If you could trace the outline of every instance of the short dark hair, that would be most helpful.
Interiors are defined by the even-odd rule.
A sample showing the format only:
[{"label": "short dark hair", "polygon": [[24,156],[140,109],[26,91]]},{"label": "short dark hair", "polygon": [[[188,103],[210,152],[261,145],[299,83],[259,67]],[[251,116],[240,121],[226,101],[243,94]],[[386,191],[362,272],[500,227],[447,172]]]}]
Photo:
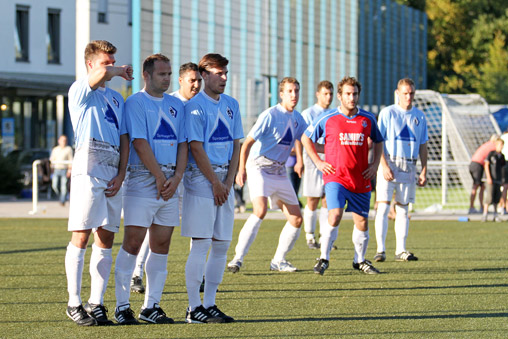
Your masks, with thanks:
[{"label": "short dark hair", "polygon": [[296,78],[292,77],[284,77],[279,84],[279,93],[282,92],[283,92],[285,84],[287,83],[299,85],[298,86],[300,89],[300,84]]},{"label": "short dark hair", "polygon": [[186,73],[190,71],[199,71],[198,66],[198,65],[192,62],[187,62],[189,63],[182,64],[180,67],[179,72],[179,76],[181,77]]},{"label": "short dark hair", "polygon": [[105,40],[94,40],[87,44],[87,45],[85,49],[84,58],[86,64],[86,61],[90,60],[99,53],[102,52],[109,54],[115,54],[117,50],[117,48],[111,43]]},{"label": "short dark hair", "polygon": [[170,63],[170,59],[164,55],[163,55],[159,53],[158,54],[154,54],[149,56],[144,60],[143,65],[143,72],[147,72],[151,75],[153,75],[153,72],[155,61],[160,61]]},{"label": "short dark hair", "polygon": [[325,88],[331,90],[333,93],[333,85],[330,81],[326,80],[322,80],[324,81],[319,82],[317,86],[317,90],[316,91],[318,92],[322,89],[320,88]]},{"label": "short dark hair", "polygon": [[209,53],[202,57],[200,61],[199,60],[198,69],[200,74],[204,72],[209,72],[209,69],[214,68],[222,68],[227,66],[229,62],[229,60],[222,56],[222,55],[214,53]]},{"label": "short dark hair", "polygon": [[338,84],[338,92],[340,96],[342,94],[342,90],[345,85],[349,85],[354,87],[356,86],[358,90],[358,93],[361,93],[361,85],[355,77],[353,77],[345,76]]},{"label": "short dark hair", "polygon": [[398,88],[403,85],[408,85],[414,88],[415,88],[415,84],[413,80],[410,78],[402,78],[404,79],[400,79],[397,84],[397,88]]}]

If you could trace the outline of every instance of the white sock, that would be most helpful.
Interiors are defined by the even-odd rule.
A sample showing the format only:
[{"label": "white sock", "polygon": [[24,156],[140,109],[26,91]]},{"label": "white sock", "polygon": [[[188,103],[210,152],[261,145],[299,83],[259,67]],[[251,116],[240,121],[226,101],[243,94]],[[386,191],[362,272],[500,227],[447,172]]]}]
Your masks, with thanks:
[{"label": "white sock", "polygon": [[328,260],[330,259],[330,253],[333,243],[336,239],[338,234],[339,224],[335,227],[327,223],[324,225],[320,225],[321,236],[320,240],[321,248],[320,246],[321,254],[320,258]]},{"label": "white sock", "polygon": [[278,262],[284,260],[286,255],[293,247],[300,234],[300,229],[293,226],[287,221],[285,225],[281,232],[277,249],[273,259],[274,262]]},{"label": "white sock", "polygon": [[133,273],[133,277],[136,276],[140,277],[142,279],[144,274],[144,270],[145,262],[146,262],[149,251],[149,231],[146,232],[145,238],[138,253],[136,261],[136,265]]},{"label": "white sock", "polygon": [[243,261],[244,256],[247,254],[250,247],[254,241],[256,237],[263,219],[258,218],[255,214],[251,214],[245,223],[240,232],[237,245],[235,248],[235,255],[234,260],[239,260]]},{"label": "white sock", "polygon": [[354,262],[356,263],[360,263],[364,261],[365,261],[365,255],[367,250],[369,238],[369,232],[368,230],[364,232],[357,229],[356,225],[355,224],[352,235],[352,240],[354,245],[355,251]]},{"label": "white sock", "polygon": [[212,243],[212,239],[197,239],[199,240],[192,239],[191,249],[186,264],[185,269],[186,285],[190,309],[192,310],[201,305],[201,299],[199,290],[202,282],[206,263],[206,257]]},{"label": "white sock", "polygon": [[103,305],[103,301],[110,275],[113,260],[112,255],[112,248],[107,249],[98,247],[95,243],[92,246],[92,252],[90,262],[91,288],[90,297],[88,301],[90,304]]},{"label": "white sock", "polygon": [[386,252],[385,246],[385,242],[388,228],[388,216],[390,208],[390,204],[378,202],[377,206],[377,210],[375,220],[375,228],[377,247],[377,253]]},{"label": "white sock", "polygon": [[65,259],[65,265],[67,281],[67,288],[69,296],[68,306],[75,307],[81,305],[82,303],[80,295],[81,290],[83,267],[84,269],[84,259],[86,248],[82,249],[77,247],[71,243],[68,243]]},{"label": "white sock", "polygon": [[158,254],[150,251],[146,263],[146,285],[145,298],[143,308],[153,308],[155,303],[160,304],[160,302],[168,273],[167,268],[167,262],[168,254]]},{"label": "white sock", "polygon": [[395,221],[396,250],[394,253],[399,254],[406,251],[406,241],[408,233],[409,224],[408,211],[408,206],[403,206],[396,204],[395,207],[396,214]]},{"label": "white sock", "polygon": [[116,306],[120,306],[129,304],[130,296],[130,282],[136,261],[136,255],[131,254],[127,252],[121,247],[118,253],[115,264],[115,284]]},{"label": "white sock", "polygon": [[328,209],[324,207],[321,207],[320,209],[319,216],[320,234],[321,232],[321,227],[323,227],[328,224]]},{"label": "white sock", "polygon": [[216,294],[218,286],[222,281],[227,259],[227,252],[230,245],[230,241],[221,241],[215,240],[212,241],[210,253],[206,264],[205,277],[205,286],[203,298],[203,307],[208,308],[215,305]]},{"label": "white sock", "polygon": [[315,232],[318,214],[318,210],[310,210],[310,209],[307,204],[304,209],[303,218],[304,228],[306,235],[306,239],[307,241],[311,240],[315,240]]}]

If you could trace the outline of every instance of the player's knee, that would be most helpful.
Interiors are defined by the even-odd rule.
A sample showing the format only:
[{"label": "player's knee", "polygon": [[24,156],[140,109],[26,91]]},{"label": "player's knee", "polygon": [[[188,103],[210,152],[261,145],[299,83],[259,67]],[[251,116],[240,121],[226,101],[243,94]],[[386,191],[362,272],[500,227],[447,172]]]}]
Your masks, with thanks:
[{"label": "player's knee", "polygon": [[303,220],[302,216],[292,216],[289,221],[291,225],[292,225],[297,228],[300,228],[301,224],[302,224]]},{"label": "player's knee", "polygon": [[396,215],[401,217],[403,218],[407,218],[408,214],[409,207],[408,205],[404,205],[396,204],[395,207]]}]

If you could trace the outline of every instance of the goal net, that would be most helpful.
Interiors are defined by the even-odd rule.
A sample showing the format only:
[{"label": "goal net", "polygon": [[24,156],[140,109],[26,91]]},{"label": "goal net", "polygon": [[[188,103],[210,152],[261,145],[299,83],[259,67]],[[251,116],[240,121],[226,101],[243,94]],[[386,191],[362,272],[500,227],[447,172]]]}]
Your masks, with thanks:
[{"label": "goal net", "polygon": [[424,112],[427,119],[429,140],[427,144],[429,153],[427,183],[426,187],[417,189],[416,203],[413,207],[417,211],[436,212],[442,209],[467,209],[469,205],[469,198],[472,185],[472,179],[469,172],[469,164],[472,155],[480,145],[489,140],[492,134],[501,134],[494,117],[490,114],[487,102],[478,94],[455,95],[443,94],[428,90],[417,90],[415,97],[415,106]]}]

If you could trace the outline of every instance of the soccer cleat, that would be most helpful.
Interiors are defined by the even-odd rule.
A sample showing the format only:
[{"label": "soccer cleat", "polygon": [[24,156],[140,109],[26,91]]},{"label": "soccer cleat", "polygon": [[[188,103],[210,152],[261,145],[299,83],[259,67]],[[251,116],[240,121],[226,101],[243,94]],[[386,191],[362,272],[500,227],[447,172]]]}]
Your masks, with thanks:
[{"label": "soccer cleat", "polygon": [[320,244],[315,241],[315,239],[310,239],[308,240],[307,241],[307,245],[309,249],[318,249],[320,248]]},{"label": "soccer cleat", "polygon": [[149,323],[158,324],[173,324],[174,320],[171,318],[167,317],[165,313],[162,309],[158,304],[154,304],[154,308],[147,308],[143,309],[139,315],[139,319],[145,321]]},{"label": "soccer cleat", "polygon": [[97,325],[97,321],[86,312],[82,305],[78,305],[80,306],[74,307],[68,306],[66,312],[67,316],[74,321],[77,325],[82,326],[93,326]]},{"label": "soccer cleat", "polygon": [[323,275],[325,270],[329,267],[329,260],[323,259],[316,259],[318,260],[315,266],[314,267],[314,273],[318,274]]},{"label": "soccer cleat", "polygon": [[469,214],[476,214],[480,212],[474,208],[469,208],[468,213]]},{"label": "soccer cleat", "polygon": [[121,310],[117,307],[115,311],[114,319],[116,320],[118,324],[123,325],[132,325],[139,324],[139,323],[136,318],[135,319],[134,313],[130,307],[130,305],[126,305],[129,306],[125,309]]},{"label": "soccer cleat", "polygon": [[484,222],[488,221],[487,220],[487,215],[482,215],[481,221]]},{"label": "soccer cleat", "polygon": [[235,273],[239,272],[242,265],[242,261],[237,259],[238,260],[233,259],[232,261],[228,263],[227,268],[229,272]]},{"label": "soccer cleat", "polygon": [[113,325],[114,323],[110,320],[107,317],[108,309],[103,305],[98,305],[86,303],[84,307],[85,310],[88,314],[89,315],[96,320],[98,325]]},{"label": "soccer cleat", "polygon": [[385,252],[377,252],[373,259],[376,262],[384,262],[386,260],[386,256]]},{"label": "soccer cleat", "polygon": [[188,309],[187,307],[186,316],[186,322],[189,323],[223,323],[225,322],[223,318],[217,317],[212,315],[201,305],[194,310],[195,311],[190,311],[190,306]]},{"label": "soccer cleat", "polygon": [[499,216],[495,215],[493,218],[493,221],[496,222],[501,222],[502,220]]},{"label": "soccer cleat", "polygon": [[416,261],[419,259],[410,252],[406,251],[399,254],[395,255],[395,261]]},{"label": "soccer cleat", "polygon": [[295,267],[289,262],[285,260],[282,260],[278,262],[274,262],[272,259],[270,266],[270,270],[274,271],[289,272],[293,272],[297,271],[297,268]]},{"label": "soccer cleat", "polygon": [[221,318],[223,319],[225,323],[230,323],[235,321],[234,318],[231,317],[222,312],[215,304],[214,306],[210,307],[207,309],[206,309],[212,316]]},{"label": "soccer cleat", "polygon": [[142,282],[142,278],[138,276],[134,276],[133,278],[132,276],[131,284],[130,286],[131,292],[143,294],[145,291],[145,287],[144,287]]},{"label": "soccer cleat", "polygon": [[379,274],[380,272],[374,267],[370,261],[366,260],[364,262],[358,263],[353,262],[353,268],[362,272],[366,274],[371,274],[371,275],[375,274]]}]

